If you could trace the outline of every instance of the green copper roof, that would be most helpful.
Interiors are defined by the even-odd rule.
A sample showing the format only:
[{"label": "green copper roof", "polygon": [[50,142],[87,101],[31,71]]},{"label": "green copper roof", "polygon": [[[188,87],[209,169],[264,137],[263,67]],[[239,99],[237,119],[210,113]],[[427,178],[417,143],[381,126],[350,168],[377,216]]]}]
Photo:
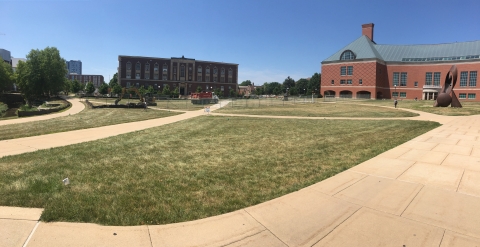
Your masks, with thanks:
[{"label": "green copper roof", "polygon": [[389,62],[421,62],[438,61],[455,60],[476,59],[480,59],[480,41],[462,42],[442,44],[424,45],[381,45],[373,43],[367,36],[362,36],[323,61],[324,62],[339,61],[342,53],[346,50],[351,50],[356,55],[356,59],[377,59]]}]

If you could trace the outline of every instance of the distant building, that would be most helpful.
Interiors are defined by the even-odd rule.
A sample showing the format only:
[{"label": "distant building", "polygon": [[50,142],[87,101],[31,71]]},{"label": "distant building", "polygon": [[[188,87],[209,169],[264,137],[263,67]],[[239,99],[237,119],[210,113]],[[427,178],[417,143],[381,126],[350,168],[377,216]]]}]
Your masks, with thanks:
[{"label": "distant building", "polygon": [[415,45],[392,45],[378,44],[373,41],[374,27],[373,23],[362,25],[362,36],[352,42],[321,62],[322,72],[321,89],[324,95],[339,98],[346,98],[389,99],[393,98],[435,100],[443,86],[446,76],[452,65],[456,65],[458,72],[457,83],[454,90],[459,100],[480,101],[480,97],[476,98],[476,94],[480,94],[480,88],[477,84],[477,79],[480,68],[480,41],[460,42],[441,44]]},{"label": "distant building", "polygon": [[66,63],[68,71],[69,74],[73,74],[82,75],[82,62],[79,60],[69,60],[71,61],[67,61]]},{"label": "distant building", "polygon": [[70,80],[76,80],[83,84],[85,84],[89,82],[91,82],[94,84],[95,88],[97,88],[104,83],[104,77],[101,75],[84,75],[70,74],[66,77]]},{"label": "distant building", "polygon": [[5,62],[10,63],[8,64],[12,65],[12,60],[10,51],[4,49],[0,49],[0,56],[3,60]]},{"label": "distant building", "polygon": [[119,63],[118,70],[118,82],[123,87],[139,87],[143,86],[147,88],[151,85],[155,90],[162,91],[167,84],[171,90],[179,88],[180,95],[189,95],[199,87],[204,91],[213,91],[218,88],[224,96],[228,96],[230,89],[237,90],[238,82],[238,64],[231,63],[204,61],[181,57],[163,58],[132,56],[119,55],[118,59]]},{"label": "distant building", "polygon": [[238,86],[238,91],[237,89],[238,94],[246,96],[255,95],[256,95],[256,88],[264,87],[262,86],[255,86],[253,82],[251,85],[245,86]]},{"label": "distant building", "polygon": [[21,61],[26,62],[26,59],[24,58],[12,58],[12,66],[13,72],[15,72],[18,66],[18,62]]}]

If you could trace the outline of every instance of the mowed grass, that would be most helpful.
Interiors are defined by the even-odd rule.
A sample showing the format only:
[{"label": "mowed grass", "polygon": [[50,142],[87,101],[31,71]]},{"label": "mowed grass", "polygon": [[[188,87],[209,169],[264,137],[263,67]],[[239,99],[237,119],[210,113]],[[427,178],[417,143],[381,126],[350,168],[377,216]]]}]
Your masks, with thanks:
[{"label": "mowed grass", "polygon": [[[358,117],[367,118],[380,118],[403,117],[409,117],[418,116],[418,114],[402,110],[373,106],[368,106],[357,104],[322,103],[293,104],[279,105],[278,104],[270,106],[266,104],[254,104],[256,100],[252,100],[243,105],[236,102],[234,106],[230,104],[222,108],[214,111],[215,113],[238,114],[263,115],[289,116],[310,117],[350,117],[354,118]],[[247,106],[249,102],[251,106]]]},{"label": "mowed grass", "polygon": [[4,140],[11,139],[55,133],[83,129],[98,127],[136,121],[173,116],[181,113],[156,110],[149,110],[145,111],[142,109],[111,108],[91,109],[85,108],[83,111],[77,114],[45,120],[25,123],[4,125],[0,125],[0,140]]},{"label": "mowed grass", "polygon": [[[397,108],[405,108],[410,109],[427,112],[440,115],[459,116],[472,115],[476,115],[480,114],[480,102],[475,102],[461,101],[463,108],[441,107],[433,107],[434,101],[432,100],[420,100],[416,101],[412,100],[398,100]],[[393,100],[365,100],[354,104],[368,104],[384,106],[389,106],[393,107]],[[343,104],[351,105],[351,102],[343,102]]]},{"label": "mowed grass", "polygon": [[[161,224],[188,221],[226,213],[270,200],[318,182],[358,164],[438,126],[438,123],[406,120],[322,120],[260,119],[237,117],[202,116],[177,123],[121,135],[96,141],[29,153],[0,159],[0,205],[45,208],[41,217],[43,221],[91,222],[107,225],[128,225]],[[62,185],[62,178],[70,178],[71,184],[67,186]]]}]

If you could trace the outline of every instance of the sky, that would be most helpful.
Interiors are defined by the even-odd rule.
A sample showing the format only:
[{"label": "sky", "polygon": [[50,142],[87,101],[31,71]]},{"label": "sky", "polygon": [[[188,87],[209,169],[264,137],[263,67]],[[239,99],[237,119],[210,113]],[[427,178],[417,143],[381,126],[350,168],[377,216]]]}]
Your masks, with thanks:
[{"label": "sky", "polygon": [[42,49],[55,46],[65,60],[82,60],[83,74],[103,75],[107,82],[117,70],[119,55],[171,58],[183,56],[199,60],[234,63],[239,64],[239,82],[250,80],[258,85],[268,82],[282,82],[289,76],[296,80],[309,77],[316,73],[321,73],[321,62],[356,39],[361,36],[361,24],[374,23],[374,41],[378,44],[436,44],[480,40],[480,0],[460,0],[454,1],[432,0],[330,0],[184,0],[156,1],[138,0],[134,1],[112,0],[80,0],[32,1],[18,0],[10,1],[0,0],[0,47],[10,51],[14,58],[24,58],[33,49]]}]

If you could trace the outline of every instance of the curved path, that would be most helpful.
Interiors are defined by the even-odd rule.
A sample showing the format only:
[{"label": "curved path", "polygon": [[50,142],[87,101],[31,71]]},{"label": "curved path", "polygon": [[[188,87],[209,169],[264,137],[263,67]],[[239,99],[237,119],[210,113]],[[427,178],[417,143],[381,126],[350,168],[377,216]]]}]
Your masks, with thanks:
[{"label": "curved path", "polygon": [[[83,223],[66,223],[62,222],[48,223],[38,221],[42,210],[6,207],[0,207],[0,236],[8,236],[0,239],[0,246],[289,246],[480,246],[480,129],[480,116],[455,117],[416,112],[422,115],[408,119],[440,121],[443,125],[416,138],[328,179],[298,191],[264,203],[226,214],[190,222],[153,226],[149,225],[126,227],[105,226]],[[198,111],[179,115],[186,119],[204,113]]]},{"label": "curved path", "polygon": [[62,112],[49,114],[45,115],[36,116],[20,118],[13,119],[3,120],[0,121],[0,126],[5,125],[13,124],[22,123],[45,120],[59,117],[71,115],[76,114],[82,111],[85,107],[85,105],[77,98],[65,98],[73,105],[67,110]]}]

